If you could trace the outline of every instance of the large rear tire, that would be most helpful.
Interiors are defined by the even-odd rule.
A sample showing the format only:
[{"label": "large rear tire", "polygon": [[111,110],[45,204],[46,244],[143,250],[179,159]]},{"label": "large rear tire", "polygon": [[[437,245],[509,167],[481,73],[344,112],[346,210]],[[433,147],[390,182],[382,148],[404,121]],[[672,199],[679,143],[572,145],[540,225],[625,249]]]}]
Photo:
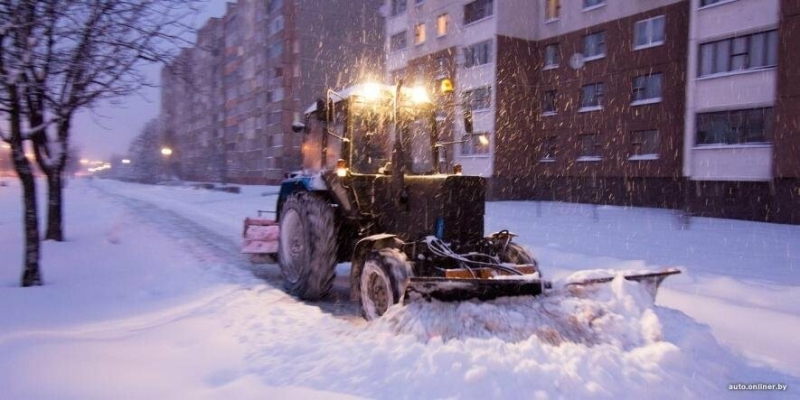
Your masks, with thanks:
[{"label": "large rear tire", "polygon": [[334,279],[337,250],[337,237],[334,210],[322,196],[307,192],[296,192],[288,197],[281,209],[279,248],[279,264],[286,288],[289,293],[305,300],[318,300],[330,291]]},{"label": "large rear tire", "polygon": [[360,277],[360,289],[359,298],[363,316],[368,320],[373,320],[382,316],[392,305],[402,302],[406,287],[412,274],[411,268],[405,254],[396,249],[386,248],[378,251],[373,251],[367,256]]}]

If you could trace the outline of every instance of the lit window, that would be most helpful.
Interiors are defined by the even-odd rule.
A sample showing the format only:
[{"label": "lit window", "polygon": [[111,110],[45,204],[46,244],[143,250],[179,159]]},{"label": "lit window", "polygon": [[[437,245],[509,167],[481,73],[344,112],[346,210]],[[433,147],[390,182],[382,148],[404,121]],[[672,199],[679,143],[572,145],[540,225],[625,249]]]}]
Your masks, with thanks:
[{"label": "lit window", "polygon": [[555,20],[559,18],[560,14],[560,0],[547,0],[546,13],[546,20]]},{"label": "lit window", "polygon": [[424,23],[420,23],[415,25],[415,45],[418,45],[424,43],[426,39],[426,27]]},{"label": "lit window", "polygon": [[636,22],[634,26],[634,49],[651,47],[663,44],[665,39],[665,16],[659,16],[657,17]]},{"label": "lit window", "polygon": [[449,21],[448,14],[442,14],[437,17],[437,34],[439,37],[447,35]]}]

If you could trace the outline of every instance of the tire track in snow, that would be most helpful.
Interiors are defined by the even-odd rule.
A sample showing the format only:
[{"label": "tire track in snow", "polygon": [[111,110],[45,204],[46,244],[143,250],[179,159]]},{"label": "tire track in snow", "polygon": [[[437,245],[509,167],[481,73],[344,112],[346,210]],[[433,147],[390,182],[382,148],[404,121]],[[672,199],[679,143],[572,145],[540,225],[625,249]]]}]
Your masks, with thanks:
[{"label": "tire track in snow", "polygon": [[[271,288],[283,292],[283,279],[276,264],[251,264],[240,251],[239,243],[177,212],[148,201],[134,198],[106,190],[90,182],[89,187],[121,203],[130,210],[135,218],[154,227],[184,247],[196,258],[201,261],[202,268],[216,273],[230,282],[242,285],[245,289],[252,289],[266,282]],[[345,274],[337,274],[332,291],[326,299],[316,302],[303,302],[289,296],[294,301],[319,307],[324,312],[355,323],[363,322],[358,305],[349,299],[349,276]],[[342,268],[337,268],[337,272],[344,272]],[[193,206],[187,203],[186,207]]]}]

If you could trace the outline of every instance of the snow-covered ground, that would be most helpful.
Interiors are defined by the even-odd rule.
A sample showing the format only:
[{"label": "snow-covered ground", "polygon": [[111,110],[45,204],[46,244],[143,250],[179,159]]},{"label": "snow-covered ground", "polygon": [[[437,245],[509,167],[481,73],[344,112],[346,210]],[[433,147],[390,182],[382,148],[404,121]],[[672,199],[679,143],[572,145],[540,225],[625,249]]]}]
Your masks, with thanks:
[{"label": "snow-covered ground", "polygon": [[[16,182],[0,191],[0,398],[491,398],[641,398],[800,397],[800,271],[800,227],[738,221],[694,218],[687,227],[671,211],[532,202],[488,202],[487,230],[509,229],[521,235],[519,240],[535,252],[547,277],[557,280],[581,269],[623,269],[679,267],[684,273],[666,280],[654,306],[638,285],[620,280],[574,297],[559,294],[543,299],[502,299],[485,303],[420,303],[394,308],[383,319],[369,324],[358,317],[358,309],[346,299],[348,264],[340,265],[335,297],[323,303],[302,303],[282,292],[276,266],[252,266],[237,252],[243,216],[274,208],[276,187],[245,187],[240,195],[178,187],[149,186],[99,180],[71,180],[66,192],[66,243],[44,243],[43,271],[45,287],[18,289],[22,251],[20,196]],[[788,383],[786,391],[729,392],[728,385],[742,383]]]}]

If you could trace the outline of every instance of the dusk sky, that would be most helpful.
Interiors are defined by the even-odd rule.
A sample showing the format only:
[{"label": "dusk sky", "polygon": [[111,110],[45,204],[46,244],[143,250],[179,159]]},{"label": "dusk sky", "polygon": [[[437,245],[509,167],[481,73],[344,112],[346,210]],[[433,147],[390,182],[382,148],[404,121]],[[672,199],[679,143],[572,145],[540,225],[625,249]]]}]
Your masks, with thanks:
[{"label": "dusk sky", "polygon": [[[100,159],[106,159],[113,154],[125,154],[130,143],[148,121],[158,116],[160,104],[160,90],[156,88],[148,88],[135,95],[118,99],[115,104],[101,104],[94,111],[84,112],[76,118],[73,128],[74,140],[81,150],[81,158]],[[200,27],[208,18],[223,16],[227,1],[221,0],[208,0],[200,14],[196,18],[195,26]],[[161,65],[149,65],[146,71],[152,83],[159,84]]]}]

